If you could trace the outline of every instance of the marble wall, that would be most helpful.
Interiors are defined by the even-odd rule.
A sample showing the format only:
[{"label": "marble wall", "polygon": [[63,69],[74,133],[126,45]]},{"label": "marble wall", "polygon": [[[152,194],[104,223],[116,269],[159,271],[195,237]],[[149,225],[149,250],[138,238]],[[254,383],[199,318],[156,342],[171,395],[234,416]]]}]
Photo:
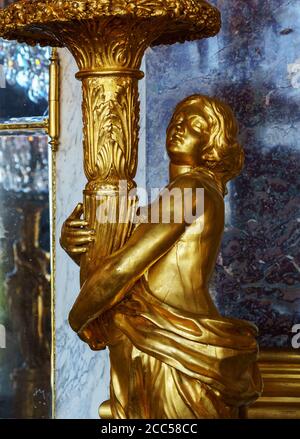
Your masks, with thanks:
[{"label": "marble wall", "polygon": [[300,322],[300,272],[299,232],[300,94],[300,1],[274,0],[216,0],[211,2],[221,10],[223,23],[222,31],[217,37],[202,41],[155,48],[148,51],[146,59],[147,71],[147,181],[148,187],[163,187],[168,181],[168,160],[164,145],[166,128],[176,103],[188,95],[199,93],[220,97],[231,105],[240,123],[240,139],[246,151],[246,164],[242,175],[230,185],[227,201],[226,229],[212,287],[216,303],[223,314],[249,319],[259,326],[261,346],[277,346],[290,347],[292,325]]}]

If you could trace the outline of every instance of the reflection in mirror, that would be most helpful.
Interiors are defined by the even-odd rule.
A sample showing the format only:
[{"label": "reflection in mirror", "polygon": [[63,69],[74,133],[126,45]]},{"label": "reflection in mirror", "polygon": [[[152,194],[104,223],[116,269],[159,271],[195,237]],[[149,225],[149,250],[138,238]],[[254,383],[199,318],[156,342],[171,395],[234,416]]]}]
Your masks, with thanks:
[{"label": "reflection in mirror", "polygon": [[0,8],[3,8],[9,5],[10,4],[15,2],[16,1],[18,0],[0,0]]},{"label": "reflection in mirror", "polygon": [[35,134],[29,135],[2,135],[0,139],[0,323],[5,329],[5,348],[0,349],[0,417],[19,418],[47,418],[51,416],[50,352],[51,344],[51,308],[49,253],[50,242],[49,223],[48,157],[48,136]]},{"label": "reflection in mirror", "polygon": [[48,96],[49,76],[48,72],[49,58],[50,53],[49,48],[33,47],[13,41],[0,40],[0,122],[12,118],[35,117],[41,117],[47,115],[48,105]]}]

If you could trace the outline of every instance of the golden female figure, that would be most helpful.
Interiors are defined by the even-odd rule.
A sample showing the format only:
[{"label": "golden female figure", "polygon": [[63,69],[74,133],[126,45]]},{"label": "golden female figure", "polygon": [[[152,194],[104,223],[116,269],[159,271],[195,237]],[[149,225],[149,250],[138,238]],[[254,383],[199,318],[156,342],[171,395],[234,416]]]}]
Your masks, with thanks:
[{"label": "golden female figure", "polygon": [[[230,418],[239,416],[239,409],[253,402],[260,394],[262,385],[257,366],[257,328],[248,322],[221,317],[209,294],[209,284],[214,268],[224,229],[224,198],[227,182],[241,172],[244,159],[243,151],[237,140],[238,126],[231,109],[224,103],[205,96],[195,95],[186,99],[177,106],[167,131],[167,149],[170,159],[170,184],[148,210],[159,221],[138,224],[128,242],[119,250],[99,263],[82,286],[79,296],[70,313],[69,321],[75,332],[94,349],[110,348],[111,370],[110,399],[100,407],[100,416],[111,418]],[[80,219],[83,212],[80,204],[63,226],[61,244],[77,264],[94,237],[86,222]],[[193,211],[197,209],[196,189],[203,189],[204,203],[202,212],[190,223],[186,222],[184,213],[191,201]],[[167,207],[163,202],[164,193],[175,190],[176,194]],[[162,220],[167,209],[171,219],[168,224]],[[192,190],[192,196],[185,199],[184,194],[186,189]],[[174,221],[179,211],[183,220]]]}]

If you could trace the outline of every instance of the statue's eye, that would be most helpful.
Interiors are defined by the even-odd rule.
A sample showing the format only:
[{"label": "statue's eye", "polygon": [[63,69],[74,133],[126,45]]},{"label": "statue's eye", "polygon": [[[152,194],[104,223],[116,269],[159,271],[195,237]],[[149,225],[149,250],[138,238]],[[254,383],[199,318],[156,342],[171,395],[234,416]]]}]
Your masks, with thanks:
[{"label": "statue's eye", "polygon": [[190,123],[192,127],[195,131],[201,132],[203,129],[203,125],[204,127],[205,123],[204,119],[199,116],[194,116],[190,118]]},{"label": "statue's eye", "polygon": [[181,113],[179,113],[176,118],[175,120],[175,124],[181,124],[184,120],[184,115]]}]

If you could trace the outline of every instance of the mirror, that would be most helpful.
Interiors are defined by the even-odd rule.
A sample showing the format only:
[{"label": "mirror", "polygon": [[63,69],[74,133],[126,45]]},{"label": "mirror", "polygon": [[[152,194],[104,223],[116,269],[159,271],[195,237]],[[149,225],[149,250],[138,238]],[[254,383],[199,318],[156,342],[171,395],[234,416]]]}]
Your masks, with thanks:
[{"label": "mirror", "polygon": [[[48,113],[49,60],[50,52],[47,48],[34,48],[14,42],[0,41],[0,67],[1,71],[0,94],[0,295],[0,418],[51,418],[51,304],[50,239],[49,182],[49,155],[48,137],[43,130],[36,130],[36,122],[43,124]],[[9,2],[0,0],[0,7],[6,6]],[[25,131],[16,125],[21,124],[28,125]]]}]

